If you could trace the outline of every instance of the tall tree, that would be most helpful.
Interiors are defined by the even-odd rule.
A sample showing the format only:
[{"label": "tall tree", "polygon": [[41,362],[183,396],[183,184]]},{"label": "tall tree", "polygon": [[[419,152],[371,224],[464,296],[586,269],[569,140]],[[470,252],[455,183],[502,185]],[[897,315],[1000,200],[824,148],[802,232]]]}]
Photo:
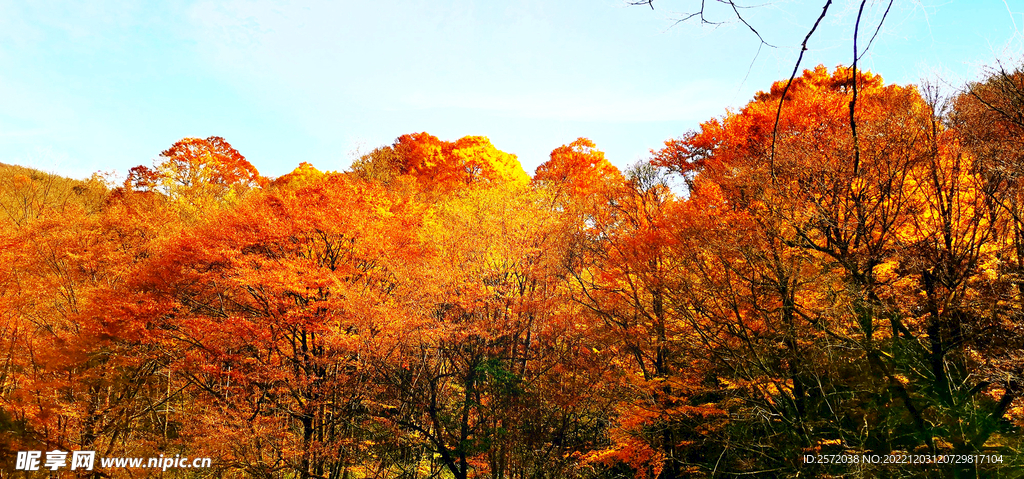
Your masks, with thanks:
[{"label": "tall tree", "polygon": [[523,170],[516,156],[496,149],[485,136],[467,136],[453,142],[443,141],[424,132],[400,136],[392,145],[376,149],[353,163],[353,171],[359,176],[390,182],[395,178],[404,175],[415,179],[427,190],[442,193],[472,185],[489,185],[505,183],[526,184],[530,179]]},{"label": "tall tree", "polygon": [[168,197],[188,217],[197,217],[203,210],[216,208],[220,205],[233,202],[250,190],[268,183],[249,162],[223,138],[214,136],[205,139],[187,138],[180,140],[160,154],[161,160],[154,163],[154,169],[140,165],[131,169],[124,186],[133,190],[158,192]]}]

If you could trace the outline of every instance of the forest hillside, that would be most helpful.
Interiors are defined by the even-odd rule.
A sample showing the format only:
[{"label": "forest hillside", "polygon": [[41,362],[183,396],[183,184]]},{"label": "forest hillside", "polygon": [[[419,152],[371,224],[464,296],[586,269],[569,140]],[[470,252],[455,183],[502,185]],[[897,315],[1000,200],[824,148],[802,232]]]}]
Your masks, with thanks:
[{"label": "forest hillside", "polygon": [[[441,139],[426,133],[409,133],[364,155],[345,172],[324,171],[306,162],[279,178],[267,178],[223,137],[184,138],[162,152],[154,163],[131,168],[123,184],[73,180],[21,167],[0,165],[0,455],[6,472],[27,465],[25,451],[94,451],[97,457],[211,458],[202,468],[96,467],[62,472],[83,477],[452,478],[915,477],[1020,477],[1024,412],[1024,72],[997,70],[946,100],[927,87],[886,84],[877,73],[818,66],[757,94],[748,104],[669,140],[647,160],[621,172],[585,137],[558,146],[532,176],[484,136]],[[43,466],[23,477],[45,477],[57,468]]]}]

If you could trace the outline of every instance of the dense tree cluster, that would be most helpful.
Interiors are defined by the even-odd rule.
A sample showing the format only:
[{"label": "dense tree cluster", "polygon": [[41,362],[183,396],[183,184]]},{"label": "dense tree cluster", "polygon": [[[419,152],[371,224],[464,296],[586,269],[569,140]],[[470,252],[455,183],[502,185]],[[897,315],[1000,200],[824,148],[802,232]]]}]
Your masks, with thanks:
[{"label": "dense tree cluster", "polygon": [[[758,94],[744,109],[707,121],[622,174],[587,138],[556,148],[532,178],[484,136],[445,141],[424,133],[406,135],[361,157],[348,172],[323,172],[306,163],[271,182],[222,138],[183,139],[164,152],[153,167],[136,166],[118,188],[5,166],[0,172],[0,457],[10,462],[19,450],[95,450],[99,456],[146,457],[175,454],[215,458],[212,469],[165,472],[183,477],[329,478],[662,478],[732,476],[972,477],[1009,473],[1021,467],[1024,321],[1024,71],[999,71],[943,104],[912,86],[886,85],[877,74],[819,67]],[[820,454],[986,454],[1003,462],[951,464],[811,464],[803,458]],[[143,477],[147,470],[95,471],[102,477]],[[850,100],[856,89],[856,135],[850,127]]]}]

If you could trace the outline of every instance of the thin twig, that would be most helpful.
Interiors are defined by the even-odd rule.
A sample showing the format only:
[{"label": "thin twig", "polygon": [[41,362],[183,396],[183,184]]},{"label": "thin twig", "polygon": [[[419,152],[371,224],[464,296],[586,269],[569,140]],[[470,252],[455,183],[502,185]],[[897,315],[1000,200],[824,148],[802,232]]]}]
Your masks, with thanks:
[{"label": "thin twig", "polygon": [[653,1],[654,0],[647,0],[645,1],[631,1],[627,3],[630,5],[645,5],[643,4],[649,5],[652,10],[654,10]]},{"label": "thin twig", "polygon": [[773,181],[776,181],[775,166],[775,151],[777,140],[778,129],[781,117],[782,106],[788,91],[799,69],[803,56],[807,49],[807,43],[822,21],[832,3],[832,0],[827,0],[820,15],[801,43],[801,50],[790,78],[788,80],[780,98],[773,130],[769,161],[770,165],[770,173]]},{"label": "thin twig", "polygon": [[767,45],[773,48],[777,48],[775,46],[765,41],[759,32],[751,25],[746,21],[740,13],[736,4],[732,1],[726,2],[731,6],[737,18],[752,32],[757,36],[762,45]]},{"label": "thin twig", "polygon": [[893,4],[895,0],[890,0],[887,7],[880,20],[868,44],[862,53],[855,52],[855,55],[860,55],[854,58],[859,58],[865,54],[870,50],[871,46],[879,33],[885,20],[886,19]]}]

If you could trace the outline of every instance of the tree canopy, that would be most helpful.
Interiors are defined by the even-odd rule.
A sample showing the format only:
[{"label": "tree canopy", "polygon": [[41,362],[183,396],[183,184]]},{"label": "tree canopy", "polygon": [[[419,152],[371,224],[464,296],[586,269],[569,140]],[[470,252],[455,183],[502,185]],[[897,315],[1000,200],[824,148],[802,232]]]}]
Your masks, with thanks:
[{"label": "tree canopy", "polygon": [[[516,159],[479,135],[446,141],[425,133],[407,134],[360,157],[347,172],[322,171],[305,162],[280,178],[268,179],[222,138],[185,138],[161,153],[153,167],[133,167],[123,185],[70,179],[0,164],[0,360],[0,451],[11,458],[19,451],[94,450],[102,457],[211,457],[210,469],[168,470],[171,477],[353,478],[658,478],[742,476],[777,477],[1009,477],[1021,469],[1024,355],[1024,192],[1021,185],[1022,71],[997,70],[945,103],[916,86],[886,84],[879,75],[850,67],[817,67],[776,83],[743,106],[667,142],[648,159],[620,172],[587,137],[556,147],[530,178]],[[94,472],[106,478],[148,473],[102,466]],[[920,458],[913,464],[882,463],[871,457]]]}]

